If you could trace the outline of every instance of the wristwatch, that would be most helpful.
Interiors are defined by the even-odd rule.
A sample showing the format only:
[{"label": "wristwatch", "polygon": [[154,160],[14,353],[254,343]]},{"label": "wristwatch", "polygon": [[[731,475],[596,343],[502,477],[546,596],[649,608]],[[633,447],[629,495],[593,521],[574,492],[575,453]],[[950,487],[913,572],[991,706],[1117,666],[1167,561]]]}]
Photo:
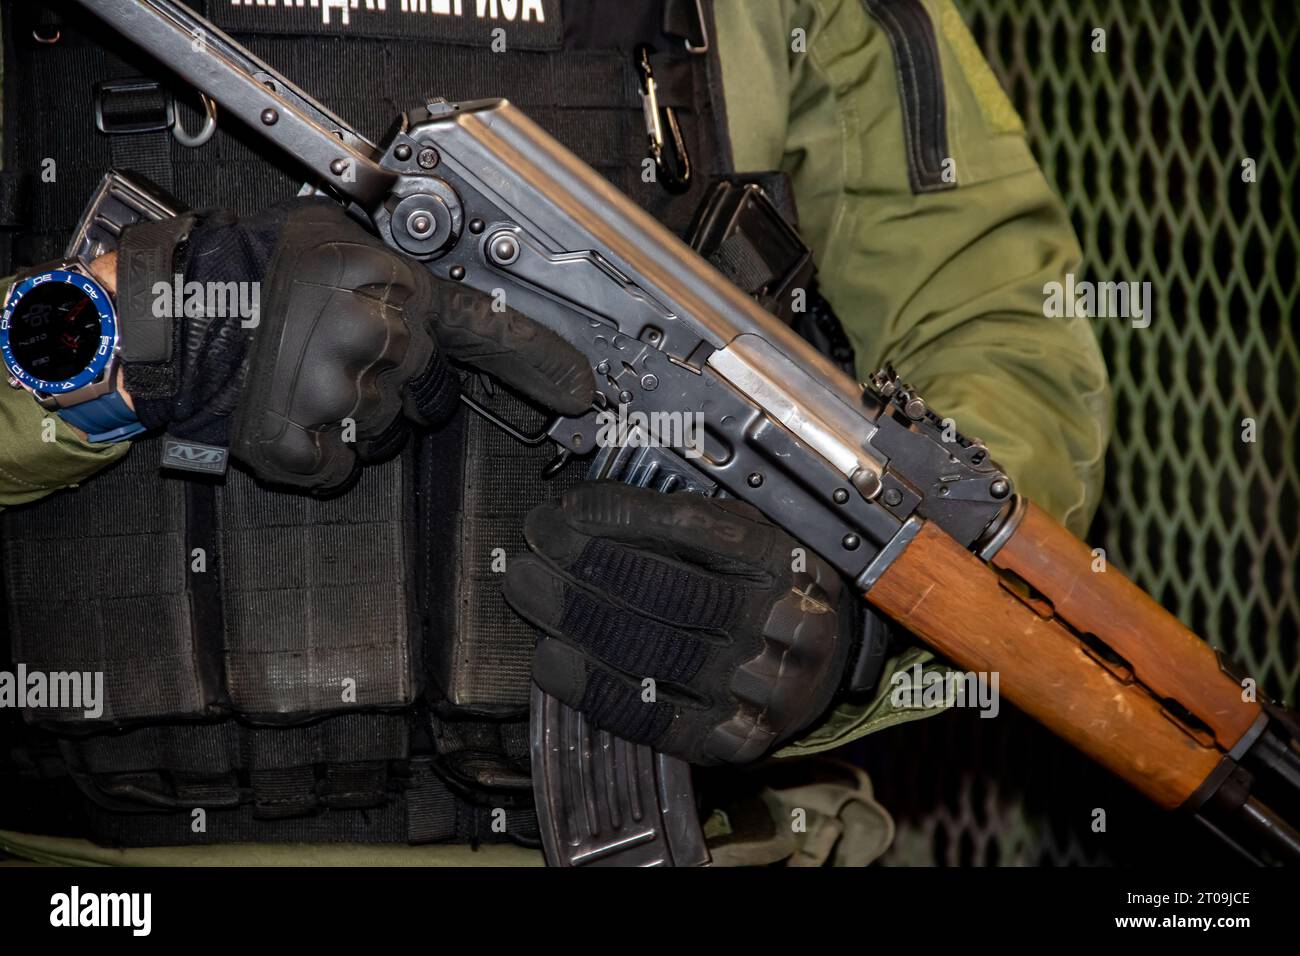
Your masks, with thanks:
[{"label": "wristwatch", "polygon": [[[123,231],[131,225],[174,218],[183,209],[179,202],[139,175],[125,170],[109,170],[92,196],[60,261],[21,272],[6,297],[0,319],[0,349],[11,386],[32,392],[38,402],[98,443],[122,442],[146,430],[115,387],[123,346],[122,327],[113,298],[91,272],[86,264],[117,248]],[[157,334],[155,330],[136,329],[143,334]]]},{"label": "wristwatch", "polygon": [[6,297],[0,319],[0,350],[12,387],[28,390],[42,406],[56,413],[68,423],[84,432],[92,443],[113,443],[127,440],[146,430],[116,388],[121,325],[111,295],[95,278],[82,260],[76,258],[42,266],[18,276]]}]

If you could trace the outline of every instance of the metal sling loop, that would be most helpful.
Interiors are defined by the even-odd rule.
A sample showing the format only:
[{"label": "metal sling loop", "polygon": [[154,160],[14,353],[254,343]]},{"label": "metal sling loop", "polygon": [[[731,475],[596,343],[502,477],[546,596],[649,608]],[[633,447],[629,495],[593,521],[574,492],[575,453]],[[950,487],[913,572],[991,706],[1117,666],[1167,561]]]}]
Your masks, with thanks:
[{"label": "metal sling loop", "polygon": [[178,114],[171,129],[173,138],[180,144],[188,148],[198,148],[208,142],[214,134],[217,127],[217,103],[206,94],[200,92],[205,111],[205,121],[197,133],[191,134],[184,128]]},{"label": "metal sling loop", "polygon": [[[638,46],[635,55],[637,68],[640,74],[640,90],[650,153],[658,171],[658,181],[670,192],[677,194],[686,192],[690,187],[692,171],[691,160],[682,136],[675,109],[668,107],[661,110],[657,93],[657,85],[649,57],[652,49],[645,44]],[[675,155],[671,162],[667,158],[661,113],[666,119],[672,142],[672,150]]]}]

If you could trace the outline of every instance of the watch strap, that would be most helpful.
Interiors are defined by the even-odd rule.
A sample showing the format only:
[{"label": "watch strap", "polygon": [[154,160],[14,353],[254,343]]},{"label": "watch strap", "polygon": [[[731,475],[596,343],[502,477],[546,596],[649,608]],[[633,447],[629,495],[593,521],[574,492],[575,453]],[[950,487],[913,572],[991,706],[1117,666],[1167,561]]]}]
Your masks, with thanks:
[{"label": "watch strap", "polygon": [[147,430],[119,393],[115,391],[90,401],[58,409],[58,413],[65,422],[86,433],[88,440],[93,443],[116,443],[128,440]]}]

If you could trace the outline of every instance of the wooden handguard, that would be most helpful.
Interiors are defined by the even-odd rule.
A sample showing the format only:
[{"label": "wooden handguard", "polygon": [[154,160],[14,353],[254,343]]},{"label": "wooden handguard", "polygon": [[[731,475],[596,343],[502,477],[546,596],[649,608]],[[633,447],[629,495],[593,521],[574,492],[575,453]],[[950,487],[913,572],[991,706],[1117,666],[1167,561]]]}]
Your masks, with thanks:
[{"label": "wooden handguard", "polygon": [[868,599],[961,669],[999,673],[999,691],[1012,703],[1124,779],[1164,808],[1178,808],[1195,792],[1261,715],[1259,704],[1243,700],[1242,688],[1221,670],[1214,651],[1113,567],[1094,572],[1092,551],[1032,503],[1019,526],[991,560],[992,568],[928,521],[868,591]]}]

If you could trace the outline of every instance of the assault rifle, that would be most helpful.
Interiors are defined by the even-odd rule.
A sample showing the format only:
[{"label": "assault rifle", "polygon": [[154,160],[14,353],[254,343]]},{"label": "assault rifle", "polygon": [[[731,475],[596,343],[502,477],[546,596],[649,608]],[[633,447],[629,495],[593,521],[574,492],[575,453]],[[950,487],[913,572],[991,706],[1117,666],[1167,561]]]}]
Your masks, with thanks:
[{"label": "assault rifle", "polygon": [[[598,377],[597,405],[585,417],[556,419],[546,432],[565,456],[594,454],[601,407],[704,415],[703,457],[687,458],[682,449],[628,448],[599,451],[592,473],[675,491],[725,493],[748,501],[853,581],[865,599],[961,668],[998,674],[1006,698],[1165,808],[1187,810],[1257,860],[1300,859],[1300,836],[1274,807],[1300,808],[1300,725],[1294,713],[1256,697],[1204,642],[1113,568],[1094,574],[1091,550],[1016,492],[981,442],[950,434],[916,391],[885,370],[860,386],[508,102],[496,99],[455,104],[436,99],[401,115],[377,146],[205,20],[173,0],[75,0],[202,94],[212,117],[218,109],[281,150],[319,191],[343,203],[389,245],[423,262],[438,277],[488,291],[503,288],[513,306],[558,333],[586,355]],[[700,864],[708,860],[686,765],[587,727],[579,714],[535,691],[532,709],[533,779],[545,850],[550,863]]]}]

